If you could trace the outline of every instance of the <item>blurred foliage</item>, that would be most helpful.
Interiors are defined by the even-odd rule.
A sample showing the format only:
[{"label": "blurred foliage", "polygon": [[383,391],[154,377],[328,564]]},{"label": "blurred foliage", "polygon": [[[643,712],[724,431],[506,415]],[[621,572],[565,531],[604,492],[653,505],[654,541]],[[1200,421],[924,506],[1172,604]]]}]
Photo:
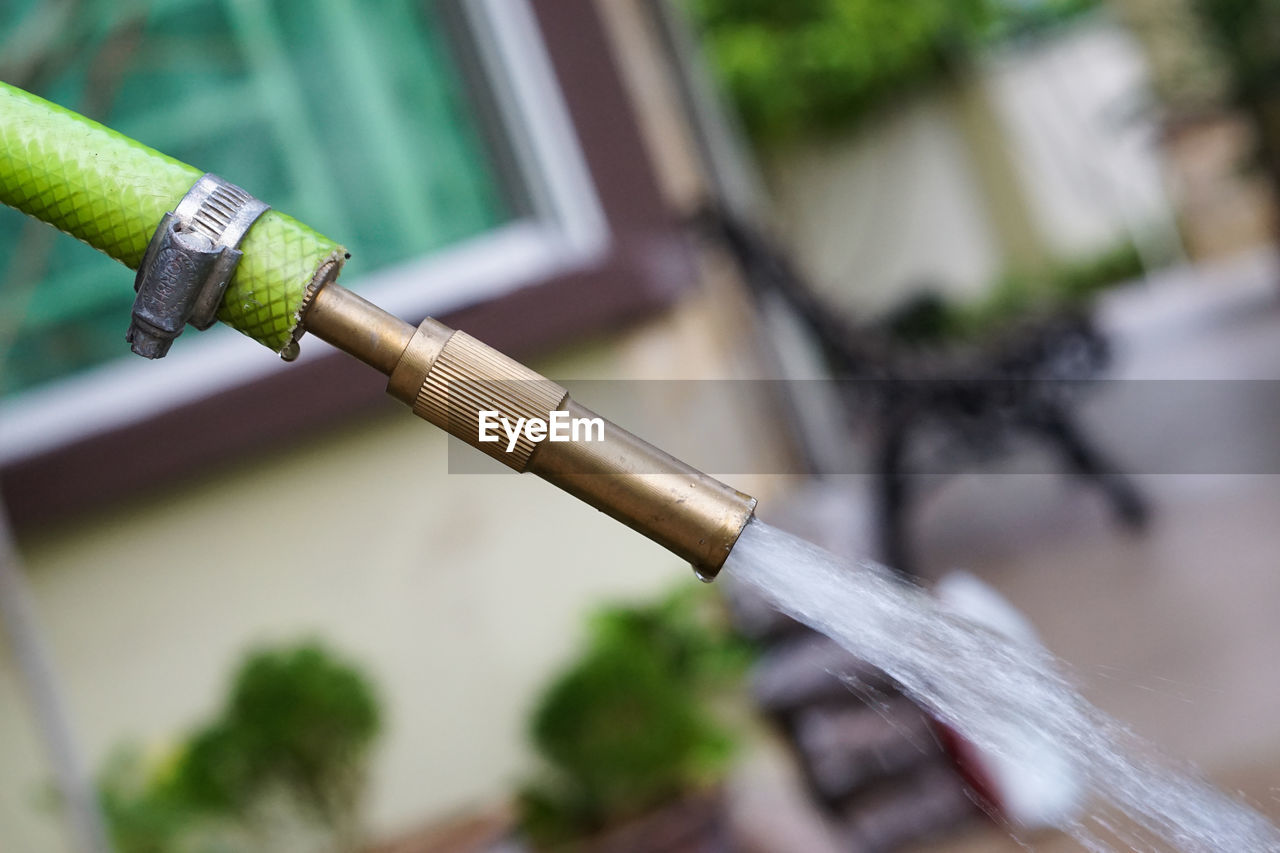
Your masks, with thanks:
[{"label": "blurred foliage", "polygon": [[1194,0],[1194,6],[1220,50],[1221,59],[1228,68],[1236,100],[1245,103],[1261,98],[1275,98],[1280,92],[1280,0]]},{"label": "blurred foliage", "polygon": [[1224,64],[1208,38],[1204,22],[1194,5],[1200,0],[1111,0],[1119,18],[1134,35],[1142,46],[1151,79],[1151,86],[1165,110],[1192,114],[1219,107],[1226,98],[1229,85]]},{"label": "blurred foliage", "polygon": [[580,657],[549,686],[533,713],[529,731],[536,750],[547,765],[542,779],[521,791],[522,824],[530,840],[542,847],[561,845],[599,831],[718,781],[733,753],[734,739],[706,705],[738,682],[751,656],[748,647],[731,635],[718,602],[703,590],[688,588],[649,606],[615,606],[600,611],[591,621],[588,645]]},{"label": "blurred foliage", "polygon": [[331,840],[352,840],[370,747],[379,730],[379,708],[368,678],[315,642],[251,653],[235,673],[229,697],[217,718],[190,734],[172,754],[150,762],[136,750],[121,750],[109,761],[100,781],[101,797],[118,853],[157,853],[161,851],[270,850],[271,824],[284,818]]},{"label": "blurred foliage", "polygon": [[1271,183],[1275,198],[1280,201],[1280,0],[1195,0],[1195,6],[1215,43],[1227,73],[1229,94],[1233,102],[1252,122],[1256,136],[1252,165],[1261,169]]},{"label": "blurred foliage", "polygon": [[703,38],[711,62],[737,107],[748,131],[759,144],[772,144],[846,128],[874,109],[924,83],[934,81],[984,43],[1058,22],[1098,5],[1098,0],[787,0],[686,0]]},{"label": "blurred foliage", "polygon": [[1132,242],[1126,240],[1096,254],[1058,263],[1039,273],[1012,271],[1003,275],[982,299],[960,303],[946,301],[935,293],[919,293],[886,320],[886,328],[897,339],[907,343],[920,344],[981,338],[1030,315],[1085,305],[1100,292],[1114,285],[1141,278],[1145,270],[1142,257]]}]

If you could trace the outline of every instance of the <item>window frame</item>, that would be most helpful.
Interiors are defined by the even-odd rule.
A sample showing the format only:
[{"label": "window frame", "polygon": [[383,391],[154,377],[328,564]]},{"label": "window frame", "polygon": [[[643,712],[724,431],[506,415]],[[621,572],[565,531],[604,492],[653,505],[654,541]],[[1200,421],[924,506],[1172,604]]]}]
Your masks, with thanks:
[{"label": "window frame", "polygon": [[[456,19],[469,30],[496,102],[495,120],[504,125],[518,173],[528,186],[528,214],[469,241],[365,275],[357,283],[361,293],[415,324],[430,314],[513,354],[525,356],[588,334],[597,334],[663,308],[694,280],[694,264],[677,216],[664,202],[595,0],[461,0]],[[55,522],[189,478],[212,466],[286,445],[353,417],[393,406],[377,374],[310,335],[302,339],[303,357],[286,366],[261,347],[228,329],[184,336],[163,363],[124,358],[0,402],[0,488],[16,527],[23,528]]]}]

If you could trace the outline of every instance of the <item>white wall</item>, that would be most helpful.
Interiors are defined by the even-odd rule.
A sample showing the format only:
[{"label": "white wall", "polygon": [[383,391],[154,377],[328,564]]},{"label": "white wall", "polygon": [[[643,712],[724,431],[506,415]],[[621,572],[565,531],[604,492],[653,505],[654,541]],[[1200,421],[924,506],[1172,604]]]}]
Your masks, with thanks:
[{"label": "white wall", "polygon": [[[953,103],[937,94],[902,103],[873,125],[840,139],[797,146],[770,160],[768,171],[779,218],[786,235],[820,286],[854,309],[874,313],[895,305],[917,282],[928,281],[959,297],[975,297],[1005,269],[997,238]],[[1121,28],[1098,18],[1049,43],[1008,50],[986,62],[980,78],[1004,130],[1006,152],[1022,182],[1035,223],[1050,253],[1063,256],[1106,249],[1138,227],[1145,244],[1166,252],[1171,215],[1154,146],[1157,140],[1152,115],[1141,111],[1146,76],[1139,48]]]},{"label": "white wall", "polygon": [[933,97],[903,104],[870,129],[847,138],[806,144],[785,153],[770,164],[770,182],[778,218],[788,243],[819,287],[860,312],[877,312],[893,306],[909,286],[923,279],[946,287],[948,293],[975,294],[997,271],[996,243],[982,210],[980,192],[966,160],[964,144],[945,104]]},{"label": "white wall", "polygon": [[1007,52],[991,61],[985,78],[1009,138],[1010,152],[1022,176],[1040,230],[1054,254],[1064,256],[1104,248],[1134,229],[1139,231],[1170,224],[1171,212],[1162,174],[1157,105],[1150,100],[1148,72],[1140,44],[1124,29],[1099,19],[1042,45]]}]

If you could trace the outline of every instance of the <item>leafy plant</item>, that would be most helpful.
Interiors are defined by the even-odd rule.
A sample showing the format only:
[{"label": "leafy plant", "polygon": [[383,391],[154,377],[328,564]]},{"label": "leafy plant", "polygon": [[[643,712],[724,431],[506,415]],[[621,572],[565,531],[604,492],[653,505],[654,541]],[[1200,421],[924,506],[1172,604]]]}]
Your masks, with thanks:
[{"label": "leafy plant", "polygon": [[1276,97],[1280,87],[1280,3],[1275,0],[1194,0],[1194,6],[1210,36],[1221,50],[1221,58],[1228,68],[1237,102],[1243,104]]},{"label": "leafy plant", "polygon": [[1059,263],[1040,273],[1011,271],[998,280],[985,297],[966,303],[947,302],[935,294],[921,294],[887,322],[890,332],[900,339],[912,343],[978,338],[1029,314],[1083,305],[1108,287],[1140,277],[1144,271],[1143,260],[1135,246],[1127,240],[1095,254]]},{"label": "leafy plant", "polygon": [[379,729],[379,709],[369,682],[359,671],[315,643],[252,652],[236,672],[227,702],[217,718],[190,734],[166,760],[148,762],[135,750],[121,750],[107,765],[99,788],[117,850],[123,853],[213,849],[263,849],[263,824],[282,805],[325,833],[348,841],[353,834],[369,749]]},{"label": "leafy plant", "polygon": [[[1194,6],[1215,44],[1228,76],[1232,102],[1253,124],[1256,137],[1256,149],[1253,153],[1251,165],[1258,167],[1270,183],[1276,199],[1280,202],[1280,0],[1195,0]],[[1280,216],[1276,227],[1280,230]]]},{"label": "leafy plant", "polygon": [[920,84],[933,81],[987,40],[1056,21],[1097,5],[1097,0],[1042,0],[1030,3],[1001,0],[713,0],[686,0],[703,37],[712,65],[737,106],[746,127],[757,143],[770,144],[845,128],[885,102]]},{"label": "leafy plant", "polygon": [[684,590],[652,606],[606,608],[592,619],[588,646],[582,655],[549,686],[533,714],[530,729],[532,741],[547,766],[542,780],[527,786],[521,795],[523,825],[530,838],[541,845],[553,845],[588,835],[716,781],[732,755],[734,742],[729,732],[707,709],[707,701],[736,681],[749,657],[747,648],[728,634],[711,599]]}]

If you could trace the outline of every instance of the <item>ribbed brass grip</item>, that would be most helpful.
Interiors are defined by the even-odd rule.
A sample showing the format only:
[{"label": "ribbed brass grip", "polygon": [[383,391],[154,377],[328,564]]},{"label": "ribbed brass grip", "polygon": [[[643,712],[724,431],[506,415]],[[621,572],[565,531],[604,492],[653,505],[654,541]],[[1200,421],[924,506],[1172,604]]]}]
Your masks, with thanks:
[{"label": "ribbed brass grip", "polygon": [[428,373],[413,404],[414,413],[514,469],[523,473],[537,445],[522,431],[510,452],[505,435],[498,431],[500,441],[480,442],[480,411],[495,411],[513,425],[520,419],[547,419],[568,397],[565,389],[463,332],[457,330],[448,339]]}]

